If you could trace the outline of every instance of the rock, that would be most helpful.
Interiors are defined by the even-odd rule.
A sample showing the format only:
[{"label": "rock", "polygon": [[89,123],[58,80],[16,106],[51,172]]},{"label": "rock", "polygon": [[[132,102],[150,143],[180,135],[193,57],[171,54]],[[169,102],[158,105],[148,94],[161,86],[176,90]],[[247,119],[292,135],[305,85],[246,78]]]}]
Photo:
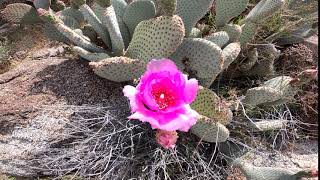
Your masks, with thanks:
[{"label": "rock", "polygon": [[56,137],[63,128],[66,123],[60,119],[49,118],[45,116],[37,116],[26,128],[17,128],[9,135],[3,138],[0,143],[0,172],[5,174],[9,174],[13,176],[33,177],[37,175],[36,170],[32,169],[32,165],[29,160],[31,160],[33,156],[40,152],[44,149],[48,147],[48,142]]},{"label": "rock", "polygon": [[312,36],[308,38],[303,42],[300,44],[303,44],[307,46],[312,52],[314,61],[317,62],[318,60],[318,37],[319,36],[315,35],[313,36]]},{"label": "rock", "polygon": [[59,47],[46,48],[40,49],[40,50],[35,52],[32,56],[33,59],[41,59],[51,57],[55,57],[61,55],[65,52],[65,50],[63,46],[57,46]]}]

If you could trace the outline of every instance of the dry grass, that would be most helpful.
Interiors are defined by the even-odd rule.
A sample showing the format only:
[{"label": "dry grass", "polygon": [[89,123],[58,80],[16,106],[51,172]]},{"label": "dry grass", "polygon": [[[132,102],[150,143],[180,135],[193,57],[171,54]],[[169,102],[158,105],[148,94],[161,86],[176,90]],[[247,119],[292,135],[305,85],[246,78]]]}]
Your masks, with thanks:
[{"label": "dry grass", "polygon": [[[112,179],[198,179],[222,179],[225,172],[221,164],[219,166],[215,145],[201,142],[190,133],[180,133],[179,141],[176,148],[171,150],[162,149],[155,141],[154,132],[149,126],[138,121],[130,121],[126,118],[129,114],[127,107],[82,107],[74,107],[74,114],[70,121],[67,121],[67,126],[65,131],[60,135],[60,139],[51,143],[51,148],[47,149],[34,160],[35,165],[33,168],[45,175],[53,175],[56,177],[62,177],[68,174],[85,178]],[[55,108],[54,111],[59,111],[59,108]]]}]

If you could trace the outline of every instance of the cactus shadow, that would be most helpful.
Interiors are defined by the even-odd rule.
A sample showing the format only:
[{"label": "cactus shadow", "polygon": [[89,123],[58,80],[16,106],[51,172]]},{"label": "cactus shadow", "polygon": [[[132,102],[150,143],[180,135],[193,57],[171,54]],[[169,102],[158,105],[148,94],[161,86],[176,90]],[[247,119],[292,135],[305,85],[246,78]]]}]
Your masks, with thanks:
[{"label": "cactus shadow", "polygon": [[62,102],[66,101],[68,105],[85,105],[83,104],[92,105],[109,105],[114,101],[115,103],[124,102],[125,98],[123,96],[122,89],[125,84],[113,82],[99,77],[89,68],[88,62],[80,60],[68,60],[66,59],[60,63],[48,66],[41,71],[36,74],[37,78],[41,80],[34,83],[32,88],[30,90],[30,94],[46,94],[54,96],[58,101],[62,100]]}]

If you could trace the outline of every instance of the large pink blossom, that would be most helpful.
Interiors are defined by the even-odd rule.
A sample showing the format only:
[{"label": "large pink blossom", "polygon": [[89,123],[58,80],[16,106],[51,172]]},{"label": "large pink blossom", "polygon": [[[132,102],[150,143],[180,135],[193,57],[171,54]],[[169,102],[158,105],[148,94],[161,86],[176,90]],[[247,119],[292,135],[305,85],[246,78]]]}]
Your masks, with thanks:
[{"label": "large pink blossom", "polygon": [[135,87],[127,85],[123,90],[125,96],[129,98],[132,114],[128,119],[138,119],[143,122],[148,122],[153,129],[158,129],[168,131],[174,131],[178,130],[186,132],[195,124],[199,116],[199,114],[191,108],[189,104],[195,100],[198,89],[198,81],[195,79],[189,79],[188,81],[187,75],[182,74],[171,60],[167,59],[161,59],[159,60],[152,60],[147,66],[147,70],[140,80],[139,84]]}]

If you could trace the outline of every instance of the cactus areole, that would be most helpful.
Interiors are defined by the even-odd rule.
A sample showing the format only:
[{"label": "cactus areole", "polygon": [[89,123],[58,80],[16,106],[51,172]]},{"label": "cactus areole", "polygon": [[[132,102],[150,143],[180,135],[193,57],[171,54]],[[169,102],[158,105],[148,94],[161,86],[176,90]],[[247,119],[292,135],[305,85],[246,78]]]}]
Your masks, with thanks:
[{"label": "cactus areole", "polygon": [[132,114],[128,119],[138,119],[141,121],[150,123],[152,128],[167,131],[174,131],[178,130],[186,132],[195,124],[199,116],[199,114],[191,108],[189,104],[193,102],[196,97],[198,89],[198,81],[195,79],[189,79],[177,69],[176,65],[170,59],[163,59],[159,60],[152,60],[147,66],[147,70],[142,77],[137,87],[129,86],[130,85],[125,86],[123,91],[125,96],[129,98]]}]

